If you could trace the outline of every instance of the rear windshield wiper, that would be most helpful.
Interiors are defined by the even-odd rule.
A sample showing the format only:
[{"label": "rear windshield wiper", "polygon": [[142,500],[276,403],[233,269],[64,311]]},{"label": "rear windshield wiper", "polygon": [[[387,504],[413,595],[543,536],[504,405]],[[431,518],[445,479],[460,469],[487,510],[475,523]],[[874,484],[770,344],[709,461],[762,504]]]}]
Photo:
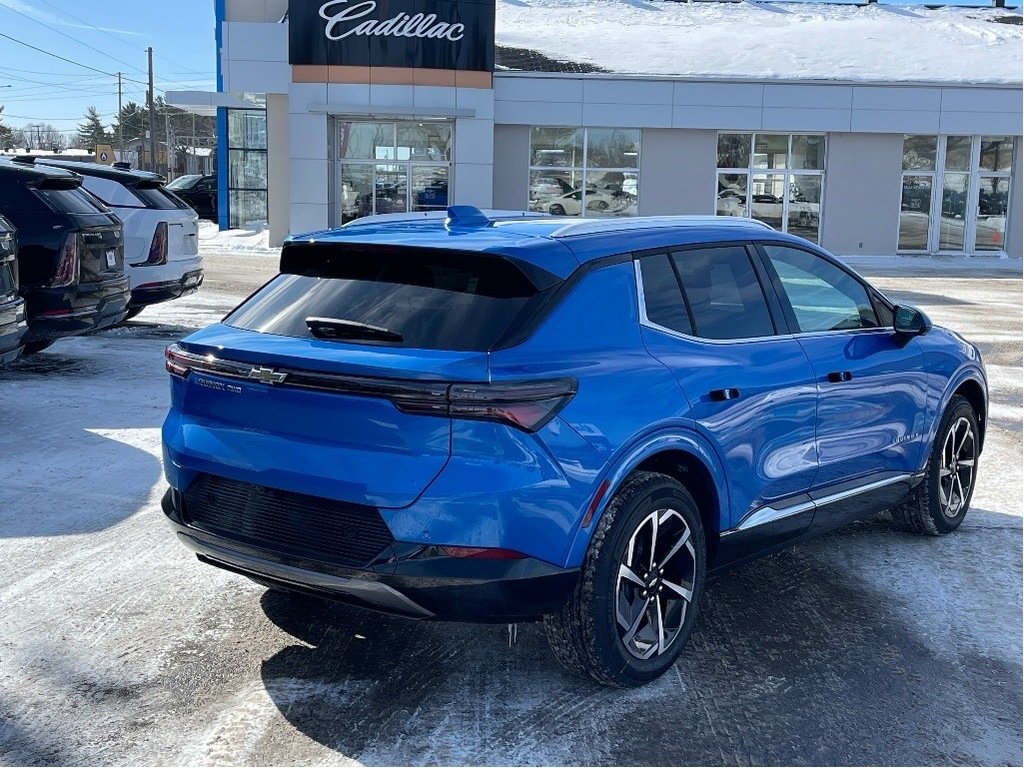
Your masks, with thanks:
[{"label": "rear windshield wiper", "polygon": [[385,328],[349,320],[319,317],[307,317],[305,322],[313,336],[320,339],[336,340],[347,339],[396,342],[403,342],[403,335]]}]

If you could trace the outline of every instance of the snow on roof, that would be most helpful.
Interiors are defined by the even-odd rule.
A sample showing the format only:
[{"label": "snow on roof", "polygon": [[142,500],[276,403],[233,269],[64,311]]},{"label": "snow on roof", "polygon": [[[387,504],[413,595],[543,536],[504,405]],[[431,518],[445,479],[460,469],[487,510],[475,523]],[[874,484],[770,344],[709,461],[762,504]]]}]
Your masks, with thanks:
[{"label": "snow on roof", "polygon": [[1002,8],[925,7],[872,4],[864,6],[819,3],[775,2],[672,2],[664,0],[497,0],[497,45],[535,52],[548,59],[573,62],[616,73],[721,78],[895,82],[949,82],[1020,83],[1022,68],[1022,30],[1019,11]]}]

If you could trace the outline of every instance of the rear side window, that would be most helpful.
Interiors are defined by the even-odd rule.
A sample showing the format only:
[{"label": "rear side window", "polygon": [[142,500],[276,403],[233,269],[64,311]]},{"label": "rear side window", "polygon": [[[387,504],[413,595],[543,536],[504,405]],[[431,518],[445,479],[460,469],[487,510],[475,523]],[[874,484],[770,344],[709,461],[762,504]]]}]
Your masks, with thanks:
[{"label": "rear side window", "polygon": [[386,332],[390,340],[363,338],[342,331],[336,340],[348,343],[385,343],[389,346],[460,351],[488,351],[509,328],[539,291],[513,263],[488,255],[416,249],[363,250],[327,245],[297,245],[286,248],[281,265],[286,274],[279,275],[224,320],[227,325],[265,333],[303,338],[315,338],[307,319],[315,318],[349,326],[349,331],[360,328]]},{"label": "rear side window", "polygon": [[762,287],[745,248],[741,246],[721,246],[674,252],[672,259],[681,280],[685,296],[695,328],[696,335],[705,338],[722,340],[774,336],[775,330]]},{"label": "rear side window", "polygon": [[667,254],[641,258],[640,262],[645,308],[648,320],[655,324],[665,328],[689,335],[693,335],[693,329],[688,316],[677,277]]}]

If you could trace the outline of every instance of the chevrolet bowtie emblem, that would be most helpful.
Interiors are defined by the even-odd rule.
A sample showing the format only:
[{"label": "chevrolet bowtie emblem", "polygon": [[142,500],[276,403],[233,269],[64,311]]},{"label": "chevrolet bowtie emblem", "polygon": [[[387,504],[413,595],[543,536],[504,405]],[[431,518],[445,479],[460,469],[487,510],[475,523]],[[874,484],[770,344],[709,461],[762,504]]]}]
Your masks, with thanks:
[{"label": "chevrolet bowtie emblem", "polygon": [[271,368],[261,367],[253,367],[248,375],[248,379],[255,380],[265,384],[279,384],[285,381],[288,374],[279,372]]}]

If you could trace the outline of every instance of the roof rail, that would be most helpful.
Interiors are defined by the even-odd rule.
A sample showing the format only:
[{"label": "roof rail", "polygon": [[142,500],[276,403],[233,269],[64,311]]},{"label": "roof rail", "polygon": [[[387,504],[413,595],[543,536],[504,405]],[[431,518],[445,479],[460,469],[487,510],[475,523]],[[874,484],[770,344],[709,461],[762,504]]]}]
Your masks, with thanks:
[{"label": "roof rail", "polygon": [[557,238],[633,230],[669,228],[685,226],[731,226],[741,228],[755,227],[772,230],[771,226],[759,220],[744,217],[685,215],[671,216],[595,219],[583,219],[567,224],[551,233],[550,237]]},{"label": "roof rail", "polygon": [[[416,212],[372,215],[353,220],[342,226],[345,229],[388,223],[433,221],[446,221],[452,218],[451,209],[445,210],[437,210]],[[487,220],[486,224],[481,222],[479,226],[486,226],[493,221],[504,220],[550,218],[548,214],[526,211],[490,209],[475,209],[470,206],[454,206],[456,214],[454,218],[466,221],[472,210],[476,211],[482,218]],[[473,221],[481,221],[474,216]]]},{"label": "roof rail", "polygon": [[17,163],[31,165],[35,165],[35,156],[27,155],[16,155],[12,158],[12,162]]}]

